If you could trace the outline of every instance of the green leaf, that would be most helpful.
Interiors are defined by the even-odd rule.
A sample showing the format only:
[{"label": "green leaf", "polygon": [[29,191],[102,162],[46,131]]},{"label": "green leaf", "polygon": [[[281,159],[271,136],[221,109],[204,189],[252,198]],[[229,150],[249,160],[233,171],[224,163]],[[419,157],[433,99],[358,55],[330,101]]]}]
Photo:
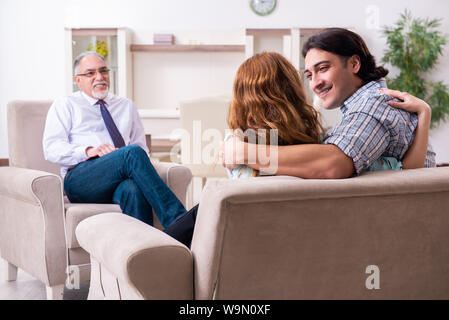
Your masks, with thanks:
[{"label": "green leaf", "polygon": [[431,125],[434,126],[447,118],[449,114],[449,98],[448,89],[442,82],[428,83],[424,80],[423,75],[428,73],[435,68],[443,52],[443,47],[447,44],[448,38],[437,29],[441,23],[441,19],[429,19],[413,18],[409,9],[400,15],[400,19],[391,27],[385,26],[381,31],[386,38],[387,48],[384,52],[382,62],[391,64],[394,67],[396,67],[401,71],[397,77],[392,79],[388,78],[387,83],[390,88],[407,92],[427,101],[432,106],[432,116]]}]

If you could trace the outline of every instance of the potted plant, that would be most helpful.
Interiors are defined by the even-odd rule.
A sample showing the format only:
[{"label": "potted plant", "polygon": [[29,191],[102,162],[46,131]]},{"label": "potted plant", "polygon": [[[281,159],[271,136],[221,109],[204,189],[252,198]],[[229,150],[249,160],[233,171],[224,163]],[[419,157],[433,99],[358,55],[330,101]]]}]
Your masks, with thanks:
[{"label": "potted plant", "polygon": [[437,63],[438,59],[442,54],[443,47],[447,42],[447,36],[440,33],[437,28],[440,24],[440,19],[425,19],[413,18],[410,12],[406,10],[401,16],[400,20],[392,27],[384,27],[383,32],[387,39],[387,49],[382,61],[398,68],[400,72],[398,76],[394,78],[387,78],[387,83],[389,88],[408,92],[428,102],[432,109],[432,113],[431,126],[433,127],[446,119],[449,113],[449,99],[448,88],[442,81],[434,82],[425,80],[423,75],[434,69]]}]

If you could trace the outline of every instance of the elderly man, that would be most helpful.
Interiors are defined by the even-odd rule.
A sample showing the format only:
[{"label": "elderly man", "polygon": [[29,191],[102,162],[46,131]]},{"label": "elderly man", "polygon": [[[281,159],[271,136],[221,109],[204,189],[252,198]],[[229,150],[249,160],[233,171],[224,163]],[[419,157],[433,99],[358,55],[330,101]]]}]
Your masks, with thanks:
[{"label": "elderly man", "polygon": [[116,96],[109,92],[110,81],[108,68],[103,57],[95,52],[85,52],[78,56],[74,61],[75,79],[80,91],[55,100],[48,112],[43,139],[44,156],[48,160],[60,165],[66,194],[71,202],[96,203],[118,203],[123,212],[151,225],[153,224],[152,208],[154,209],[162,225],[166,227],[177,217],[186,211],[182,204],[160,178],[148,158],[144,130],[135,106],[131,100]]}]

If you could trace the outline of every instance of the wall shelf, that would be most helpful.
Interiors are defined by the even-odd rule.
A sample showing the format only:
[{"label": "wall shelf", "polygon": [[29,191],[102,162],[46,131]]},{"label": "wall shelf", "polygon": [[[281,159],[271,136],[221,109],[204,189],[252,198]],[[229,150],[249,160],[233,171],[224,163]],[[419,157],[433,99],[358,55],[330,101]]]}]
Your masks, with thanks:
[{"label": "wall shelf", "polygon": [[291,33],[291,29],[285,29],[287,28],[279,29],[275,29],[271,28],[269,29],[257,28],[259,29],[246,29],[246,35],[259,36],[257,35],[268,36],[279,36],[290,35]]},{"label": "wall shelf", "polygon": [[181,44],[169,45],[157,45],[135,44],[131,44],[131,52],[245,52],[245,45],[206,45],[202,44],[198,45],[185,45]]}]

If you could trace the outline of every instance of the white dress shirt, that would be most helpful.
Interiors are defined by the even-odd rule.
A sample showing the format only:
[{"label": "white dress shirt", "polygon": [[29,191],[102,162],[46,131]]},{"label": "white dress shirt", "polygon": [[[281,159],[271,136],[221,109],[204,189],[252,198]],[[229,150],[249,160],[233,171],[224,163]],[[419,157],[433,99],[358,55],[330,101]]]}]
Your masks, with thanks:
[{"label": "white dress shirt", "polygon": [[[96,104],[98,100],[90,97],[83,92],[79,91],[70,95],[56,99],[50,108],[47,116],[43,138],[43,147],[45,159],[61,166],[61,176],[64,177],[69,169],[81,162],[87,160],[86,149],[90,147],[96,147],[102,144],[107,143],[114,145],[102,117],[99,105]],[[109,93],[105,100],[106,106],[123,138],[126,145],[138,145],[148,152],[144,129],[135,105],[130,99],[119,97]]]}]

